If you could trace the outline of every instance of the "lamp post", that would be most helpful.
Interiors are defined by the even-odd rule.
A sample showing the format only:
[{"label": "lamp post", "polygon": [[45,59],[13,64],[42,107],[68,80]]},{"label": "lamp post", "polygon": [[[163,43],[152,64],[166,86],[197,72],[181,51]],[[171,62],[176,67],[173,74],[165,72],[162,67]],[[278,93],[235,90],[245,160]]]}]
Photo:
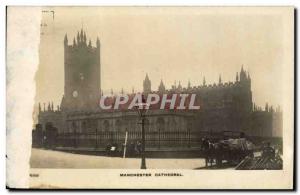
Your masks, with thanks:
[{"label": "lamp post", "polygon": [[142,102],[144,102],[135,106],[135,107],[138,113],[140,118],[141,118],[142,130],[142,144],[141,161],[141,169],[146,169],[146,165],[145,152],[145,127],[144,129],[146,113],[147,112],[149,107],[148,106],[145,102],[144,96],[142,96]]}]

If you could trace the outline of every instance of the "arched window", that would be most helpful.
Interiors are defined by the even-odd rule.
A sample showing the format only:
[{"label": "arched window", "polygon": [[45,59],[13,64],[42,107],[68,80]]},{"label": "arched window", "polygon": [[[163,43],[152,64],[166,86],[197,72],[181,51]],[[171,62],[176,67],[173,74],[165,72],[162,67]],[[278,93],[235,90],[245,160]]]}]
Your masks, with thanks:
[{"label": "arched window", "polygon": [[164,119],[160,117],[160,118],[157,119],[157,126],[158,130],[163,131],[165,130],[165,123]]},{"label": "arched window", "polygon": [[103,124],[104,129],[103,127],[104,131],[109,131],[109,123],[106,119],[103,123]]},{"label": "arched window", "polygon": [[72,123],[71,133],[72,132],[77,132],[77,126],[74,120]]},{"label": "arched window", "polygon": [[86,127],[87,125],[87,130],[90,132],[94,132],[97,128],[97,121],[93,119],[89,119],[88,118],[87,123]]},{"label": "arched window", "polygon": [[172,117],[171,119],[170,117],[169,125],[170,131],[176,131],[178,127],[177,124],[176,120]]},{"label": "arched window", "polygon": [[82,124],[82,132],[86,132],[87,124],[86,126],[86,121],[83,121]]},{"label": "arched window", "polygon": [[136,129],[136,125],[137,127],[136,121],[132,120],[128,123],[130,124],[129,131],[135,131]]},{"label": "arched window", "polygon": [[115,131],[121,131],[122,129],[122,124],[121,120],[117,120],[116,123],[115,127]]}]

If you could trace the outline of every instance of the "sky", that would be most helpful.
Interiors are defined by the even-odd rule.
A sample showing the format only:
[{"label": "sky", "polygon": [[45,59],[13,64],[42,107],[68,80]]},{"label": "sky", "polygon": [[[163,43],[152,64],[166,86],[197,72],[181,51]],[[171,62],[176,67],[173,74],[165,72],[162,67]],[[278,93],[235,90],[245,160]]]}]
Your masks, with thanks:
[{"label": "sky", "polygon": [[252,80],[252,87],[253,101],[258,105],[264,107],[266,102],[275,106],[282,104],[282,73],[285,62],[283,56],[285,44],[284,39],[284,21],[280,12],[266,9],[262,12],[253,8],[247,8],[235,10],[228,8],[170,7],[158,7],[154,8],[144,7],[45,7],[42,14],[39,70],[37,71],[36,78],[37,87],[36,102],[46,102],[53,101],[55,105],[60,104],[64,88],[64,65],[63,40],[66,33],[71,45],[74,36],[82,29],[87,33],[87,38],[91,40],[94,47],[98,36],[101,44],[101,89],[108,94],[112,88],[117,93],[123,88],[125,92],[131,92],[133,87],[136,91],[141,91],[144,78],[147,72],[152,83],[152,90],[157,90],[159,84],[162,79],[167,89],[180,81],[184,88],[190,80],[192,86],[202,85],[204,76],[207,84],[217,83],[220,74],[223,82],[235,81],[236,72],[240,71],[242,67],[249,72]]}]

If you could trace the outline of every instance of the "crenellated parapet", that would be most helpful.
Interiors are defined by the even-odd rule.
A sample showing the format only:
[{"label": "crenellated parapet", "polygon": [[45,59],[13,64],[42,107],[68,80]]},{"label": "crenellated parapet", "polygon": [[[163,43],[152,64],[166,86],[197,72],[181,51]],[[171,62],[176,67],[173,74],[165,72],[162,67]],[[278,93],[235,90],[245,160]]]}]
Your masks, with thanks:
[{"label": "crenellated parapet", "polygon": [[[187,87],[182,86],[180,80],[179,82],[175,81],[171,88],[167,89],[161,80],[160,84],[157,91],[152,91],[150,87],[146,93],[152,92],[150,93],[165,94],[172,94],[176,93],[187,94],[197,94],[197,99],[201,102],[203,102],[204,107],[206,106],[210,108],[231,106],[237,110],[241,110],[248,113],[252,111],[252,102],[251,79],[249,73],[245,71],[242,66],[240,73],[236,74],[234,81],[223,82],[220,74],[219,77],[218,82],[207,84],[205,77],[204,76],[202,85],[192,86],[189,80]],[[143,84],[145,85],[145,81],[151,84],[151,81],[146,74],[146,78]],[[145,92],[145,86],[143,91]],[[234,106],[231,104],[235,104]]]},{"label": "crenellated parapet", "polygon": [[61,109],[59,105],[57,105],[55,109],[53,102],[50,103],[49,101],[46,109],[46,103],[43,103],[43,108],[42,110],[41,104],[40,102],[38,106],[39,108],[39,114],[44,113],[52,113],[61,112]]},{"label": "crenellated parapet", "polygon": [[78,35],[73,38],[73,41],[71,45],[69,45],[68,40],[67,33],[65,36],[64,41],[65,53],[69,53],[71,52],[76,54],[81,53],[82,53],[82,50],[85,50],[91,53],[99,53],[100,47],[100,41],[98,37],[95,44],[96,45],[95,48],[92,44],[92,42],[89,38],[89,40],[87,40],[87,36],[85,32],[81,29],[80,33],[78,30],[77,34]]},{"label": "crenellated parapet", "polygon": [[[220,74],[218,83],[207,84],[204,76],[202,85],[194,86],[192,86],[189,80],[187,87],[185,87],[181,86],[180,80],[178,85],[176,85],[176,81],[174,82],[175,84],[171,86],[170,90],[166,88],[162,80],[161,81],[157,91],[153,91],[153,92],[158,93],[187,93],[197,93],[203,91],[215,91],[222,90],[238,88],[236,89],[240,90],[241,88],[245,88],[245,90],[250,90],[251,92],[251,79],[249,73],[249,72],[243,71],[243,66],[239,75],[237,72],[236,76],[235,81],[222,82],[221,76]],[[151,82],[148,76],[146,74],[147,82]]]}]

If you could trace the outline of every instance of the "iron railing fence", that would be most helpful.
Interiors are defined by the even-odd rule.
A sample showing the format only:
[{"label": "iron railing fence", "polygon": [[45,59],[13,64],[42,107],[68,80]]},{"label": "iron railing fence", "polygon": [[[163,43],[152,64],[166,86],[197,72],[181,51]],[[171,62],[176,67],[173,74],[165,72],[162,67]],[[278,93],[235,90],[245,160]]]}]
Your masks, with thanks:
[{"label": "iron railing fence", "polygon": [[[145,144],[146,148],[166,148],[164,147],[172,148],[172,147],[176,148],[180,147],[181,148],[200,147],[202,138],[207,137],[214,137],[218,136],[217,133],[213,133],[205,131],[188,131],[190,130],[183,131],[177,130],[175,131],[153,131],[145,133]],[[126,132],[122,131],[121,132],[113,131],[96,131],[94,132],[84,133],[80,132],[80,133],[73,132],[61,133],[57,135],[56,140],[56,146],[61,147],[69,147],[100,148],[105,148],[109,144],[115,144],[121,147],[125,142]],[[128,131],[127,138],[127,145],[131,144],[135,144],[139,141],[141,141],[141,131]]]}]

